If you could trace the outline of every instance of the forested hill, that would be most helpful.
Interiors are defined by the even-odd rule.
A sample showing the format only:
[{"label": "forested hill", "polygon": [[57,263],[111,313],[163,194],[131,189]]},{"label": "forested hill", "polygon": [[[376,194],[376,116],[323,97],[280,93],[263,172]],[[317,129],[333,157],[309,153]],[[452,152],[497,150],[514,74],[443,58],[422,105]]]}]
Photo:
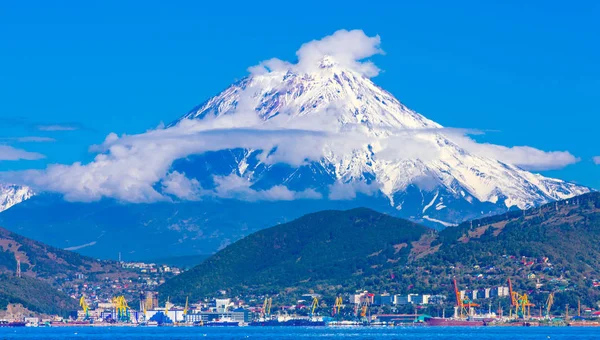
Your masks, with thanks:
[{"label": "forested hill", "polygon": [[92,273],[105,273],[111,271],[118,271],[120,267],[113,261],[100,261],[69,251],[49,246],[22,236],[2,228],[0,228],[0,272],[8,271],[13,273],[16,269],[16,258],[18,257],[21,262],[21,269],[24,275],[53,281],[59,278],[65,278],[77,273],[87,274]]},{"label": "forested hill", "polygon": [[[100,261],[68,251],[52,247],[0,228],[0,309],[4,309],[9,303],[16,303],[21,304],[31,311],[48,314],[65,314],[78,308],[78,302],[61,291],[61,285],[66,282],[70,282],[79,274],[89,277],[93,277],[97,275],[102,277],[129,276],[134,274],[124,271],[116,262],[108,261]],[[16,277],[17,259],[19,259],[22,274],[21,278]]]},{"label": "forested hill", "polygon": [[528,289],[534,299],[542,299],[543,294],[556,290],[565,292],[564,296],[581,297],[583,302],[594,303],[599,297],[598,290],[592,287],[593,280],[600,279],[600,193],[591,193],[526,211],[517,211],[461,224],[438,233],[416,224],[365,209],[357,209],[346,211],[327,211],[311,214],[289,223],[276,226],[253,234],[227,247],[193,269],[169,281],[160,288],[162,292],[183,301],[186,295],[196,298],[215,295],[219,290],[226,290],[228,295],[241,294],[289,294],[314,292],[326,295],[365,289],[382,292],[436,292],[450,294],[449,282],[456,276],[465,289],[504,284],[510,276],[518,289]]},{"label": "forested hill", "polygon": [[413,243],[432,230],[408,221],[396,218],[367,209],[360,208],[347,211],[326,211],[310,214],[291,222],[256,232],[222,250],[191,270],[174,278],[161,287],[161,292],[180,300],[189,294],[196,297],[208,295],[225,288],[234,293],[257,293],[276,290],[295,290],[300,288],[336,285],[343,285],[348,278],[370,277],[399,263],[405,263],[412,248]]}]

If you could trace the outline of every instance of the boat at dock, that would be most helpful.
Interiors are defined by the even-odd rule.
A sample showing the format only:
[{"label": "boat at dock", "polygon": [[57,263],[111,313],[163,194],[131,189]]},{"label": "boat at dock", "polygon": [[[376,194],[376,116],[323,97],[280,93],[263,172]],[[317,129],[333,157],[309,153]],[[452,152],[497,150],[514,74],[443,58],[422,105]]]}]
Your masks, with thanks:
[{"label": "boat at dock", "polygon": [[425,323],[429,326],[472,326],[476,327],[481,326],[485,326],[489,323],[485,320],[479,319],[468,319],[450,318],[433,317],[425,319]]},{"label": "boat at dock", "polygon": [[25,322],[13,321],[10,322],[5,320],[1,320],[3,321],[0,321],[0,327],[25,327],[26,325],[26,323]]},{"label": "boat at dock", "polygon": [[285,318],[283,319],[279,319],[257,320],[249,323],[249,326],[270,327],[280,327],[293,326],[297,327],[326,326],[326,322],[322,319],[296,318]]}]

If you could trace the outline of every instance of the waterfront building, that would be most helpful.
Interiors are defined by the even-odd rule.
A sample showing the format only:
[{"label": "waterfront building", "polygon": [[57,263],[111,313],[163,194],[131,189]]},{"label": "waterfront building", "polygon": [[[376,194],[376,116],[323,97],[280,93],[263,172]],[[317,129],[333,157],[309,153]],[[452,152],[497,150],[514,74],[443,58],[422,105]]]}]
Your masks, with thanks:
[{"label": "waterfront building", "polygon": [[208,322],[212,321],[221,320],[230,320],[236,322],[251,322],[251,316],[249,311],[242,308],[227,312],[200,312],[188,313],[185,317],[185,322],[190,323]]}]

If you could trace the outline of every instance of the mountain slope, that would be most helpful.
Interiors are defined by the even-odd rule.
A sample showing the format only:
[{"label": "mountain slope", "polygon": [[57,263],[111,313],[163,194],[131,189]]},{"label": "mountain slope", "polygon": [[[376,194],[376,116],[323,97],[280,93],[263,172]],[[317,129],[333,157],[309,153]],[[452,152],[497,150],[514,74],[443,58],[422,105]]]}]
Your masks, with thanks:
[{"label": "mountain slope", "polygon": [[443,260],[449,263],[459,261],[467,266],[485,263],[494,263],[499,255],[510,255],[537,259],[546,257],[556,266],[574,268],[579,276],[591,278],[600,276],[600,249],[596,246],[600,241],[600,193],[592,193],[553,203],[525,211],[515,211],[462,224],[455,228],[448,228],[440,232],[435,242],[444,246],[427,261]]},{"label": "mountain slope", "polygon": [[120,270],[117,263],[113,262],[95,260],[72,252],[52,247],[11,232],[0,227],[0,272],[14,272],[16,269],[16,259],[19,258],[21,262],[21,268],[23,275],[43,279],[53,283],[58,280],[71,277],[78,273],[84,274],[116,272]]},{"label": "mountain slope", "polygon": [[[457,223],[469,218],[505,211],[511,207],[525,209],[554,200],[563,199],[588,192],[587,188],[534,174],[463,147],[464,141],[442,126],[407,108],[389,93],[375,85],[370,79],[352,70],[339,66],[332,57],[324,57],[319,68],[303,73],[291,68],[252,75],[233,85],[190,112],[172,126],[185,119],[205,121],[240,114],[241,108],[254,111],[265,124],[284,121],[284,125],[317,128],[325,124],[327,129],[340,133],[350,130],[365,138],[365,145],[346,153],[340,153],[326,145],[324,157],[319,161],[297,168],[260,162],[256,150],[238,150],[238,157],[214,156],[228,163],[207,174],[196,174],[191,168],[207,168],[212,160],[201,157],[190,160],[192,166],[180,166],[204,184],[210,181],[204,176],[236,174],[245,178],[260,188],[283,184],[296,190],[311,188],[322,191],[334,182],[348,183],[359,182],[374,183],[393,207],[403,211],[399,215],[420,221]],[[413,149],[398,159],[385,154],[384,143],[402,143]]]},{"label": "mountain slope", "polygon": [[456,276],[468,288],[489,287],[506,283],[507,277],[512,277],[517,289],[529,289],[534,299],[542,299],[541,291],[561,290],[580,297],[588,304],[594,303],[600,296],[600,292],[592,286],[592,279],[600,279],[600,249],[596,246],[600,240],[600,194],[592,193],[525,211],[517,211],[470,222],[435,232],[408,222],[362,209],[346,211],[329,211],[308,215],[293,222],[257,232],[224,249],[193,269],[164,284],[160,290],[184,301],[186,295],[199,299],[225,289],[230,294],[301,294],[313,290],[317,293],[334,295],[359,289],[395,292],[428,292],[449,294],[449,282]]},{"label": "mountain slope", "polygon": [[[59,248],[68,249],[95,258],[116,259],[120,251],[125,260],[152,260],[157,258],[157,249],[160,249],[160,257],[183,256],[213,253],[251,233],[276,224],[288,222],[305,214],[324,209],[344,209],[362,206],[373,207],[386,207],[383,198],[359,197],[351,202],[345,201],[307,200],[264,202],[248,202],[236,200],[209,200],[194,202],[139,204],[125,204],[109,200],[90,203],[66,202],[56,195],[40,194],[0,214],[0,224],[21,235]],[[394,209],[388,206],[387,212],[392,213]]]},{"label": "mountain slope", "polygon": [[67,316],[67,314],[79,308],[77,300],[73,299],[64,293],[55,289],[49,284],[39,279],[27,277],[18,278],[11,274],[0,274],[0,310],[6,309],[9,304],[20,304],[30,311],[50,315],[56,315]]},{"label": "mountain slope", "polygon": [[22,186],[12,185],[0,183],[0,212],[1,212],[32,197],[34,194],[30,188]]},{"label": "mountain slope", "polygon": [[[75,288],[85,285],[99,287],[104,279],[110,279],[111,284],[113,279],[138,279],[137,273],[124,270],[115,262],[95,260],[72,252],[52,247],[0,228],[0,309],[5,308],[7,304],[21,304],[31,311],[48,314],[59,314],[64,315],[68,312],[77,309],[78,301],[65,293],[71,294]],[[85,293],[99,297],[108,293],[106,297],[121,293],[117,288],[111,291],[92,291]],[[22,278],[16,277],[17,259],[20,263]],[[128,291],[128,296],[133,296]]]},{"label": "mountain slope", "polygon": [[[161,292],[181,300],[188,294],[196,298],[202,297],[222,289],[230,289],[233,294],[243,293],[248,294],[269,292],[269,286],[276,287],[282,290],[294,290],[301,286],[316,286],[332,282],[341,277],[350,277],[354,275],[369,275],[382,270],[398,261],[405,262],[412,247],[411,243],[418,240],[422,235],[428,233],[429,229],[410,222],[361,208],[347,211],[326,211],[310,214],[291,222],[257,232],[237,242],[214,255],[198,266],[161,286]],[[383,256],[388,262],[385,266],[370,267],[379,262]]]}]

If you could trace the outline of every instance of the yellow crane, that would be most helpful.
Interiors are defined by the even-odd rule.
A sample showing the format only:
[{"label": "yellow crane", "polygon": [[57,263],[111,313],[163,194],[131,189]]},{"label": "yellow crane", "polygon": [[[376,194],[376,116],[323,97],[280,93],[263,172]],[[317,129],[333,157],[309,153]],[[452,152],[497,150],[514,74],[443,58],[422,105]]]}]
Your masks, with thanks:
[{"label": "yellow crane", "polygon": [[550,310],[551,312],[551,308],[554,302],[554,292],[551,292],[548,297],[546,301],[546,317],[550,318],[551,317]]},{"label": "yellow crane", "polygon": [[520,295],[518,299],[519,308],[524,319],[525,318],[529,318],[530,316],[530,307],[534,305],[530,303],[528,299],[528,295],[525,293],[521,295]]},{"label": "yellow crane", "polygon": [[188,298],[187,296],[186,299],[186,303],[183,311],[183,315],[187,315],[188,310],[189,306],[188,301],[189,303]]},{"label": "yellow crane", "polygon": [[530,317],[530,307],[536,306],[530,302],[526,293],[521,294],[513,290],[512,283],[510,278],[508,278],[509,291],[511,299],[510,319],[513,317],[513,307],[514,309],[514,317],[517,318],[520,316],[524,318]]},{"label": "yellow crane", "polygon": [[83,295],[80,299],[79,303],[85,315],[85,319],[88,319],[89,317],[89,306],[85,300],[85,298]]},{"label": "yellow crane", "polygon": [[311,310],[311,316],[314,315],[316,309],[318,305],[318,300],[317,296],[314,296],[312,301]]},{"label": "yellow crane", "polygon": [[170,295],[167,299],[167,301],[165,303],[165,308],[164,313],[166,317],[168,315],[170,300]]},{"label": "yellow crane", "polygon": [[112,302],[115,308],[117,319],[117,321],[129,321],[129,309],[130,309],[124,296],[115,296],[117,297],[113,297]]},{"label": "yellow crane", "polygon": [[343,305],[343,300],[341,296],[337,296],[339,297],[336,297],[333,310],[334,314],[334,315],[340,313],[341,309]]},{"label": "yellow crane", "polygon": [[269,317],[270,313],[272,301],[272,298],[269,298],[265,297],[265,299],[263,303],[262,314],[263,318]]}]

